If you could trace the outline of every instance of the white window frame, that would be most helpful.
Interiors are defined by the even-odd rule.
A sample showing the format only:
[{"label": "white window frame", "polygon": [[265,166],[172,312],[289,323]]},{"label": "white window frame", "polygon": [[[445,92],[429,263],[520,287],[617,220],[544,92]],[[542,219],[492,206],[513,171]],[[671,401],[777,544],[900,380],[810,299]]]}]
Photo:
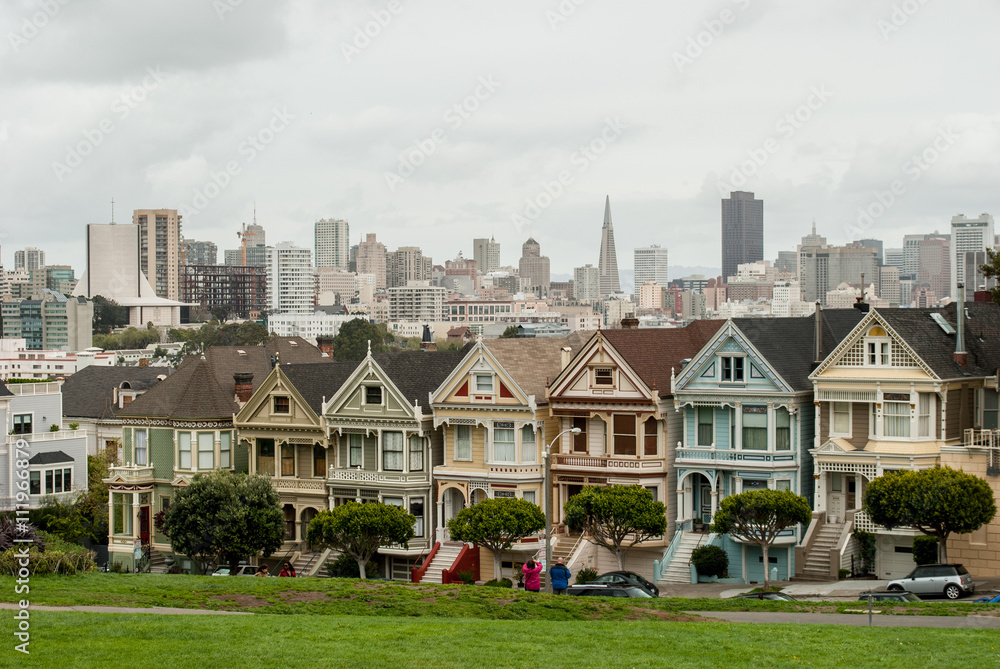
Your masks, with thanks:
[{"label": "white window frame", "polygon": [[[194,440],[190,431],[177,432],[178,444],[178,469],[186,470],[192,470],[193,454],[192,448]],[[187,449],[184,448],[184,437],[187,436]],[[185,454],[187,462],[185,463]]]},{"label": "white window frame", "polygon": [[522,499],[529,502],[533,504],[537,504],[536,500],[537,498],[536,491],[532,490],[526,490],[522,492]]},{"label": "white window frame", "polygon": [[[615,368],[611,366],[601,365],[593,368],[593,386],[603,388],[613,388],[615,385]],[[598,372],[606,370],[608,373],[607,378],[609,382],[607,383],[598,383]]]},{"label": "white window frame", "polygon": [[[916,411],[917,415],[917,438],[933,438],[935,431],[934,415],[936,402],[934,393],[918,392]],[[923,405],[925,400],[927,404],[927,411],[925,414]],[[925,429],[922,425],[926,425]]]},{"label": "white window frame", "polygon": [[[716,443],[716,412],[715,407],[709,406],[693,406],[694,416],[694,442],[693,447],[710,447]],[[711,436],[710,443],[706,444],[702,444],[700,438],[700,425],[701,427],[700,416],[703,409],[711,412],[712,422]]]},{"label": "white window frame", "polygon": [[[830,436],[848,437],[852,437],[853,421],[853,406],[851,402],[836,402],[830,402]],[[842,432],[836,429],[836,405],[846,405],[847,409],[847,430]]]},{"label": "white window frame", "polygon": [[220,442],[220,460],[219,465],[221,469],[231,469],[233,464],[232,455],[232,433],[228,431],[224,431],[219,434]]},{"label": "white window frame", "polygon": [[[537,448],[538,428],[531,424],[525,424],[518,431],[518,436],[521,441],[521,463],[533,463],[537,460],[535,456]],[[530,441],[525,441],[525,434],[529,429],[532,437]]]},{"label": "white window frame", "polygon": [[885,336],[867,336],[863,339],[864,345],[864,367],[892,367],[892,341],[891,337]]},{"label": "white window frame", "polygon": [[[405,471],[407,450],[402,431],[385,431],[381,433],[382,441],[382,467],[383,471],[400,472]],[[398,468],[388,466],[388,461],[387,456],[394,453],[398,453],[399,464]],[[395,441],[398,435],[398,444],[392,444],[399,446],[398,450],[388,450],[389,441]],[[391,436],[391,440],[386,438]]]},{"label": "white window frame", "polygon": [[[472,438],[473,426],[469,425],[455,425],[454,438],[454,456],[453,460],[458,461],[472,461]],[[468,435],[464,438],[460,436],[460,431],[468,430]],[[467,447],[468,451],[465,455],[460,452],[463,447]]]},{"label": "white window frame", "polygon": [[[406,455],[408,472],[420,472],[424,471],[424,452],[425,439],[417,435],[410,435],[407,441],[407,451]],[[419,466],[414,467],[414,456],[419,457]]]},{"label": "white window frame", "polygon": [[[427,504],[426,499],[422,496],[408,497],[406,509],[417,519],[414,525],[414,538],[424,538],[425,532],[427,509]],[[423,513],[419,516],[413,513],[413,505],[416,501],[423,505]]]},{"label": "white window frame", "polygon": [[495,385],[494,376],[491,374],[475,373],[474,376],[475,394],[482,395],[494,393]]},{"label": "white window frame", "polygon": [[[499,428],[493,427],[492,452],[492,462],[517,463],[517,432],[516,428]],[[509,458],[501,459],[498,455],[498,443],[502,443],[505,450],[509,448]],[[505,440],[502,442],[498,442],[497,435],[498,432],[510,432],[510,440]]]},{"label": "white window frame", "polygon": [[[364,467],[364,435],[355,433],[348,434],[348,467]],[[355,450],[358,456],[355,460]],[[357,446],[354,445],[356,440]]]},{"label": "white window frame", "polygon": [[[361,387],[365,388],[362,395],[363,405],[366,406],[384,406],[385,400],[385,390],[383,386],[376,384],[367,384]],[[368,402],[368,395],[369,389],[378,389],[380,401],[377,404]]]},{"label": "white window frame", "polygon": [[[133,448],[134,464],[138,466],[148,466],[149,458],[148,430],[144,428],[137,428],[133,430]],[[141,453],[142,457],[140,459],[140,435],[142,435],[142,444]]]},{"label": "white window frame", "polygon": [[[197,432],[197,450],[198,458],[197,467],[198,471],[208,471],[215,468],[215,432]],[[206,466],[206,458],[203,456],[210,456],[211,460],[210,465]],[[210,443],[211,448],[207,449],[203,448],[203,443]],[[209,441],[205,442],[202,437],[208,437]]]},{"label": "white window frame", "polygon": [[[886,439],[901,439],[908,440],[912,438],[912,412],[910,402],[893,400],[891,401],[883,400],[881,412],[882,416],[882,422],[881,427],[882,437]],[[890,435],[887,427],[890,417],[899,419],[898,424],[905,426],[905,434]],[[888,411],[889,405],[902,407],[904,412],[891,414]]]}]

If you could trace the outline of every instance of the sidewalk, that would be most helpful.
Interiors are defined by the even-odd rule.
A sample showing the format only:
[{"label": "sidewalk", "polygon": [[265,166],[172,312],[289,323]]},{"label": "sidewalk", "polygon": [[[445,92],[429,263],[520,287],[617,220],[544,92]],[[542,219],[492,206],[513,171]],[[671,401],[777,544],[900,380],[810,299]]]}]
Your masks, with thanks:
[{"label": "sidewalk", "polygon": [[[167,615],[254,615],[248,612],[177,608],[169,607],[126,607],[81,605],[73,606],[59,606],[31,605],[28,611],[83,612],[110,613],[141,613]],[[19,610],[18,603],[0,603],[0,609]]]},{"label": "sidewalk", "polygon": [[[884,590],[889,580],[843,580],[830,582],[794,581],[773,581],[772,586],[781,587],[783,592],[801,599],[812,598],[855,599],[860,593],[872,590]],[[659,585],[661,597],[704,598],[728,598],[759,588],[762,584],[718,583],[700,583],[698,584],[663,584]],[[965,598],[959,601],[966,601],[1000,591],[1000,579],[975,580],[976,593],[973,598]]]}]

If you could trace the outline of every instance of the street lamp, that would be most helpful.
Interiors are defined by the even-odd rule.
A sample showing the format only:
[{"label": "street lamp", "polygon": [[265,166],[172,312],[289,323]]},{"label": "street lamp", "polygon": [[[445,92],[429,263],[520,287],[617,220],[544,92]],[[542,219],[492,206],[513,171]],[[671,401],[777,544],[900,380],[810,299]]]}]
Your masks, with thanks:
[{"label": "street lamp", "polygon": [[[555,442],[566,433],[579,434],[583,431],[576,426],[559,433],[550,443],[546,445],[543,452],[544,472],[545,540],[545,569],[550,571],[551,565],[552,496],[551,485],[551,449]],[[546,594],[552,594],[551,578],[547,572],[545,590]]]}]

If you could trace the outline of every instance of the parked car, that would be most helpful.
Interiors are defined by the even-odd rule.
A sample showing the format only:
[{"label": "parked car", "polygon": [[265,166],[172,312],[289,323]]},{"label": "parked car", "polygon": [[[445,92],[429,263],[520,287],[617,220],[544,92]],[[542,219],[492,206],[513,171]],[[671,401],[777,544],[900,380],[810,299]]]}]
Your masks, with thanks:
[{"label": "parked car", "polygon": [[780,592],[757,592],[755,593],[745,593],[737,595],[733,598],[744,599],[774,600],[781,601],[796,601],[795,598],[787,594]]},{"label": "parked car", "polygon": [[643,588],[637,585],[623,584],[625,585],[601,583],[586,583],[588,584],[572,585],[567,589],[567,595],[578,596],[592,596],[615,597],[638,598],[652,598],[651,594]]},{"label": "parked car", "polygon": [[910,574],[903,578],[890,581],[887,586],[888,591],[908,591],[918,595],[927,596],[941,595],[952,600],[974,593],[975,587],[971,575],[961,564],[918,565]]},{"label": "parked car", "polygon": [[630,585],[640,587],[647,591],[653,597],[659,597],[659,591],[657,586],[642,576],[636,573],[628,571],[613,571],[600,575],[589,583],[602,583],[621,586]]},{"label": "parked car", "polygon": [[859,597],[859,601],[868,601],[870,595],[872,601],[921,602],[919,597],[911,592],[895,590],[893,591],[874,591],[861,593]]},{"label": "parked car", "polygon": [[[257,568],[252,565],[246,564],[240,564],[235,575],[240,576],[254,576],[256,572]],[[218,567],[213,573],[212,576],[227,576],[232,574],[229,566]]]}]

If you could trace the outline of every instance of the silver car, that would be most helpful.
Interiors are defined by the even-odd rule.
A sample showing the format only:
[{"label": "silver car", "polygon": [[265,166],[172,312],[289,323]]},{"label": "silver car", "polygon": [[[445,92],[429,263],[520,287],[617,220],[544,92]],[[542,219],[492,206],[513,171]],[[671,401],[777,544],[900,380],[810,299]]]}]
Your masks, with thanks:
[{"label": "silver car", "polygon": [[890,581],[887,585],[887,589],[891,591],[906,591],[921,595],[942,595],[952,600],[974,593],[975,587],[970,574],[961,564],[918,565],[910,574],[903,578]]}]

